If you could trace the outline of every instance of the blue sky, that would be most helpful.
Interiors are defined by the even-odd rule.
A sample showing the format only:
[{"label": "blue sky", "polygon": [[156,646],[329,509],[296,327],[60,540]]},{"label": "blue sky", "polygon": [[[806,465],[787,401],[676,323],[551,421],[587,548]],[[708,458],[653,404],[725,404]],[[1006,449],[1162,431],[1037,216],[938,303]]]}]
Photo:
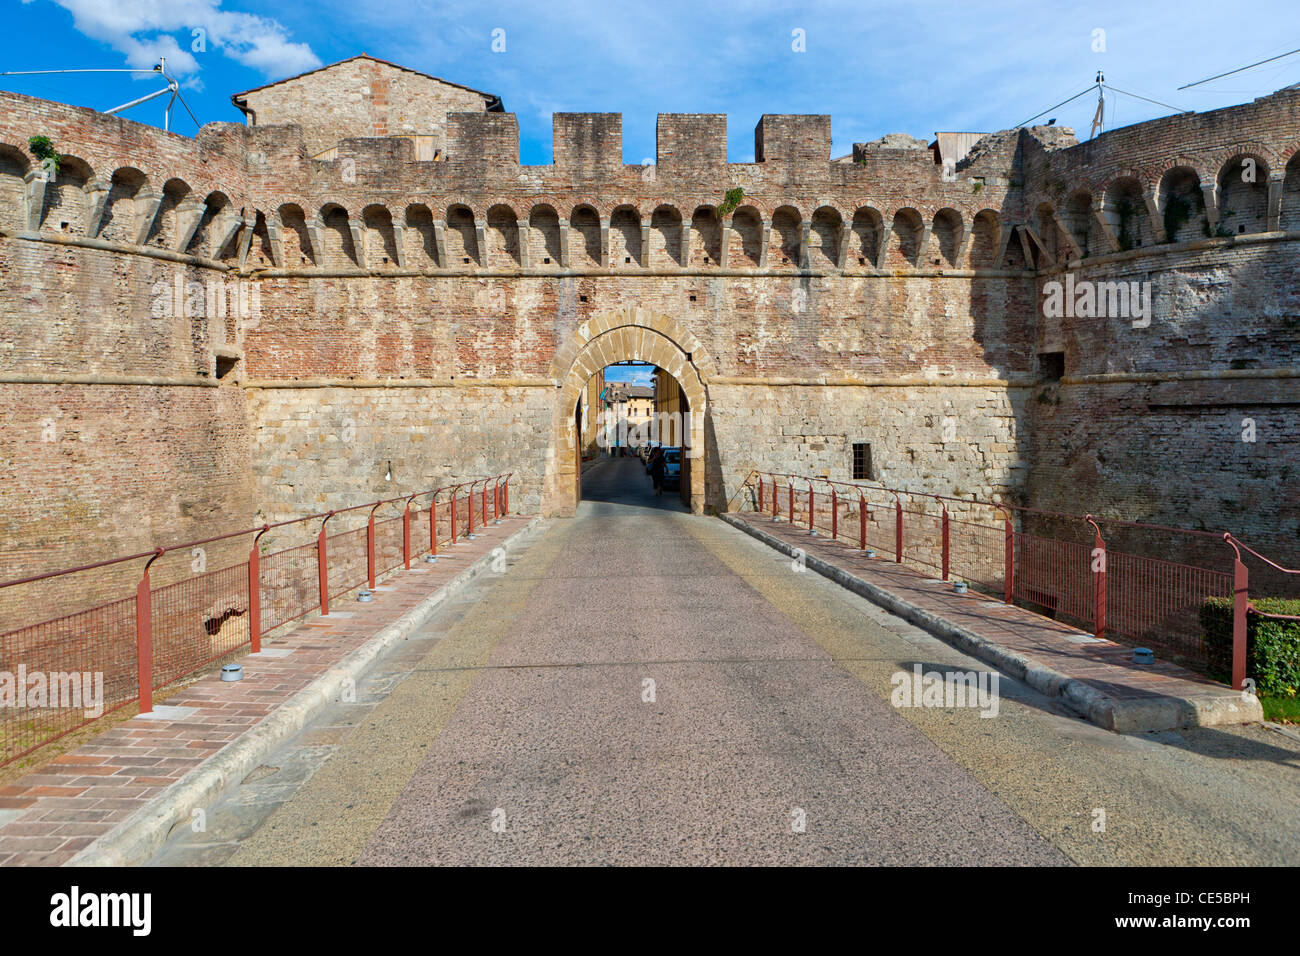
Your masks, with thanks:
[{"label": "blue sky", "polygon": [[[637,164],[653,157],[657,112],[727,112],[731,161],[753,160],[753,128],[763,113],[830,113],[835,156],[850,152],[852,144],[897,131],[928,138],[937,130],[992,130],[1011,127],[1088,86],[1099,68],[1114,86],[1183,108],[1204,110],[1247,100],[1300,80],[1300,55],[1181,93],[1176,86],[1300,46],[1300,6],[1295,0],[1111,2],[876,2],[772,3],[727,0],[622,4],[611,0],[488,3],[364,0],[6,0],[7,28],[0,40],[0,70],[150,66],[160,52],[185,85],[185,96],[201,121],[240,121],[229,94],[363,51],[499,95],[519,119],[524,163],[549,163],[552,111],[623,112],[625,160]],[[160,87],[157,77],[0,77],[0,87],[105,110]],[[1168,112],[1122,96],[1109,101],[1108,127],[1125,125]],[[1087,97],[1048,115],[1086,135],[1095,102]],[[160,126],[162,108],[156,100],[123,115]],[[173,129],[192,134],[193,123],[177,118]],[[1099,30],[1104,31],[1104,52],[1096,52]]]},{"label": "blue sky", "polygon": [[607,366],[605,370],[605,378],[607,382],[627,382],[640,385],[653,385],[654,366],[648,365],[620,365],[616,366]]}]

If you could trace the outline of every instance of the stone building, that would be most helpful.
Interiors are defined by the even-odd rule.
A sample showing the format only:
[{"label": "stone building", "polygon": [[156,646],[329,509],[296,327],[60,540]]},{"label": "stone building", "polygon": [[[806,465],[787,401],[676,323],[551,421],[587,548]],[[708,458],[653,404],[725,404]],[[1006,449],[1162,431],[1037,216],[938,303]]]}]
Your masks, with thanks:
[{"label": "stone building", "polygon": [[629,385],[626,390],[627,402],[626,413],[626,419],[630,427],[637,427],[647,424],[654,414],[655,400],[655,392],[653,386]]},{"label": "stone building", "polygon": [[[875,479],[893,487],[1210,529],[1230,528],[1269,547],[1293,549],[1300,529],[1300,281],[1300,90],[1285,90],[1233,108],[1154,120],[1080,142],[1059,126],[1006,130],[982,137],[946,171],[936,152],[906,136],[858,146],[849,161],[831,161],[830,116],[763,115],[755,128],[755,161],[728,163],[725,115],[660,114],[654,165],[624,164],[620,115],[555,113],[553,163],[521,165],[517,123],[496,97],[363,56],[237,95],[249,123],[210,123],[192,138],[60,103],[0,92],[0,459],[0,577],[11,577],[437,485],[457,476],[513,471],[512,506],[559,516],[573,512],[583,438],[580,397],[605,365],[629,360],[657,365],[698,434],[685,495],[695,511],[726,508],[752,469],[852,478],[856,447],[869,446]],[[1042,308],[1065,281],[1113,297],[1130,282],[1150,314],[1108,316]],[[57,177],[46,179],[26,143],[46,134],[63,157]],[[121,594],[121,582],[104,573],[85,593]],[[741,205],[718,216],[725,193],[743,188]]]},{"label": "stone building", "polygon": [[347,138],[398,137],[411,140],[415,161],[441,161],[446,147],[446,118],[449,113],[488,111],[504,112],[501,98],[363,54],[296,76],[232,95],[231,101],[245,116],[249,126],[299,125],[308,154],[315,159],[336,159],[338,146]]}]

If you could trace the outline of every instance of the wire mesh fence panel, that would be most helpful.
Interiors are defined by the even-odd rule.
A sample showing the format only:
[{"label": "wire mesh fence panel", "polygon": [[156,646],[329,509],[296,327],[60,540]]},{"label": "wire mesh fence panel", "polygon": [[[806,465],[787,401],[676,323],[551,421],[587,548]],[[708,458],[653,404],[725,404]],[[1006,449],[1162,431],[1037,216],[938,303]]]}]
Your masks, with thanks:
[{"label": "wire mesh fence panel", "polygon": [[799,506],[799,496],[789,486],[782,484],[777,487],[777,498],[776,517],[786,522],[795,523],[799,520],[796,510]]},{"label": "wire mesh fence panel", "polygon": [[1089,628],[1095,624],[1095,599],[1092,549],[1088,545],[1016,533],[1015,538],[1015,564],[1014,595],[1016,600],[1045,615]]},{"label": "wire mesh fence panel", "polygon": [[830,496],[821,489],[812,489],[805,492],[803,504],[804,516],[800,526],[803,530],[814,530],[821,535],[829,534],[830,522],[828,505]]},{"label": "wire mesh fence panel", "polygon": [[328,582],[328,595],[332,600],[366,584],[367,579],[367,530],[365,526],[327,536]]},{"label": "wire mesh fence panel", "polygon": [[[821,513],[824,509],[825,502],[820,493],[806,489],[801,491],[796,490],[796,510],[798,514],[798,520],[796,525],[799,529],[805,531],[821,528]],[[829,521],[828,516],[826,520],[827,526]]]},{"label": "wire mesh fence panel", "polygon": [[187,676],[249,643],[248,565],[244,564],[204,573],[152,591],[153,687],[158,688]]},{"label": "wire mesh fence panel", "polygon": [[[439,507],[439,526],[440,540],[444,545],[451,542],[452,537],[453,517],[456,513],[457,505],[455,499],[449,499]],[[463,534],[464,521],[458,516],[454,518],[454,523],[458,536]]]},{"label": "wire mesh fence panel", "polygon": [[[319,545],[303,541],[307,525],[326,516],[319,515],[137,554],[0,583],[5,595],[0,611],[21,610],[21,617],[6,624],[0,635],[0,765],[8,763],[93,720],[138,700],[141,676],[138,659],[137,602],[135,595],[84,607],[106,587],[125,591],[139,582],[140,566],[126,563],[149,557],[152,588],[148,600],[151,689],[167,687],[252,644],[247,534],[255,534],[265,547],[274,541],[284,547],[259,556],[257,582],[263,635],[320,608]],[[364,526],[337,532],[327,538],[329,595],[336,598],[365,584],[368,570],[367,530]],[[400,513],[376,522],[375,561],[379,575],[403,566],[406,555],[405,526]],[[477,528],[496,517],[496,482],[484,497],[481,487],[472,504],[467,492],[456,503],[457,535],[467,533],[472,506]],[[411,557],[430,551],[428,507],[412,509]],[[49,595],[68,595],[57,603],[80,608],[45,621],[36,620]],[[438,502],[438,544],[450,541],[452,509],[446,500]],[[73,575],[95,570],[97,585],[83,587]],[[378,503],[401,510],[405,499]],[[217,571],[203,570],[214,563],[226,564]]]},{"label": "wire mesh fence panel", "polygon": [[1162,650],[1193,666],[1204,667],[1206,652],[1200,618],[1201,607],[1207,598],[1229,598],[1233,592],[1231,575],[1217,571],[1108,550],[1106,573],[1107,634],[1126,643],[1136,643]]},{"label": "wire mesh fence panel", "polygon": [[1005,594],[1005,528],[950,515],[950,577],[966,581],[983,591],[1000,596]]},{"label": "wire mesh fence panel", "polygon": [[452,541],[454,530],[454,538],[457,543],[464,538],[467,532],[468,505],[463,495],[456,495],[450,500],[446,510],[448,514],[448,542]]},{"label": "wire mesh fence panel", "polygon": [[411,558],[413,563],[430,552],[430,543],[429,526],[430,512],[427,508],[419,509],[412,507],[410,524],[411,546]]},{"label": "wire mesh fence panel", "polygon": [[833,494],[828,493],[822,506],[825,512],[823,516],[824,522],[821,526],[828,537],[834,540],[843,540],[846,536],[846,503],[837,491]]},{"label": "wire mesh fence panel", "polygon": [[137,699],[138,687],[135,598],[128,598],[11,631],[0,637],[0,670],[13,680],[0,709],[0,766]]},{"label": "wire mesh fence panel", "polygon": [[316,544],[312,543],[260,556],[260,580],[262,629],[264,634],[319,608],[318,552]]},{"label": "wire mesh fence panel", "polygon": [[867,520],[867,547],[881,555],[896,557],[896,515],[892,505],[877,505],[873,506],[869,504]]},{"label": "wire mesh fence panel", "polygon": [[861,507],[858,497],[851,497],[839,496],[840,515],[839,522],[839,539],[855,548],[859,548],[861,526],[860,519]]},{"label": "wire mesh fence panel", "polygon": [[943,562],[943,529],[942,514],[933,514],[917,510],[905,509],[903,513],[903,564],[920,569],[937,577],[942,574]]},{"label": "wire mesh fence panel", "polygon": [[796,489],[794,493],[794,510],[795,518],[794,525],[799,528],[805,530],[809,529],[811,494],[806,490]]},{"label": "wire mesh fence panel", "polygon": [[839,490],[828,487],[815,488],[815,526],[819,533],[835,540],[845,540],[850,529],[846,528],[847,503]]},{"label": "wire mesh fence panel", "polygon": [[404,565],[404,538],[403,521],[401,517],[376,521],[375,530],[376,574],[384,574]]},{"label": "wire mesh fence panel", "polygon": [[450,541],[450,507],[448,503],[440,501],[437,506],[436,519],[436,541],[439,552],[445,550]]}]

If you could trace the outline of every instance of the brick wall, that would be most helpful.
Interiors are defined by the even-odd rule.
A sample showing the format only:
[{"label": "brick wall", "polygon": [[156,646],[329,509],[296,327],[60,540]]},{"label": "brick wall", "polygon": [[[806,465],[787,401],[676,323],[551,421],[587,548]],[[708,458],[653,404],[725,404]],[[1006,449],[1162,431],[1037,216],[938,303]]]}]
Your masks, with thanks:
[{"label": "brick wall", "polygon": [[[726,163],[726,117],[661,115],[656,165],[624,166],[617,114],[556,114],[555,163],[521,167],[514,117],[481,111],[449,114],[447,163],[418,163],[397,119],[361,96],[354,108],[377,126],[334,130],[320,115],[337,73],[327,71],[280,105],[300,126],[212,124],[193,140],[60,104],[0,93],[0,395],[20,428],[6,431],[6,483],[0,501],[12,574],[79,562],[78,520],[96,525],[95,558],[131,550],[171,529],[180,541],[244,522],[339,507],[391,493],[384,471],[410,490],[472,473],[519,470],[512,502],[529,510],[563,511],[571,503],[557,483],[573,409],[557,407],[576,336],[587,323],[628,308],[671,318],[708,393],[707,504],[723,508],[750,468],[850,477],[852,442],[870,441],[880,481],[937,492],[1004,496],[1014,502],[1296,537],[1295,491],[1296,235],[1282,230],[1300,214],[1299,93],[1284,93],[1223,112],[1157,121],[1080,144],[1059,128],[1009,131],[986,138],[948,182],[927,150],[882,147],[857,151],[861,162],[830,162],[828,117],[765,116],[756,129],[758,163]],[[1046,318],[1042,287],[1068,270],[1079,280],[1152,282],[1152,325]],[[256,286],[261,311],[243,319],[155,314],[157,293],[186,283],[241,280]],[[58,181],[35,184],[25,141],[39,131],[68,157]],[[68,446],[32,438],[54,402],[88,439]],[[1243,149],[1262,160],[1263,184],[1239,182]],[[1244,417],[1256,418],[1260,439],[1249,448],[1228,439]],[[746,196],[720,223],[711,210],[735,186]],[[1054,352],[1065,352],[1064,379],[1043,383]],[[340,147],[333,161],[310,160],[323,142]]]}]

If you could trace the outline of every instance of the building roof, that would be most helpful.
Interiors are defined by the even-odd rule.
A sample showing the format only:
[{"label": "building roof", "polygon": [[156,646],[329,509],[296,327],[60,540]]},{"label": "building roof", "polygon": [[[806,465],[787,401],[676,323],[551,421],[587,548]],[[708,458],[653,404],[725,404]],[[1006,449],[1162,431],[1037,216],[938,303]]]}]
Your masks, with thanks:
[{"label": "building roof", "polygon": [[488,101],[487,112],[504,112],[504,105],[498,95],[457,83],[392,62],[371,56],[363,52],[359,55],[347,58],[321,67],[255,87],[232,95],[231,99],[237,107],[241,105],[241,100],[249,94],[320,72],[359,59],[364,59],[400,70],[481,95]]}]

